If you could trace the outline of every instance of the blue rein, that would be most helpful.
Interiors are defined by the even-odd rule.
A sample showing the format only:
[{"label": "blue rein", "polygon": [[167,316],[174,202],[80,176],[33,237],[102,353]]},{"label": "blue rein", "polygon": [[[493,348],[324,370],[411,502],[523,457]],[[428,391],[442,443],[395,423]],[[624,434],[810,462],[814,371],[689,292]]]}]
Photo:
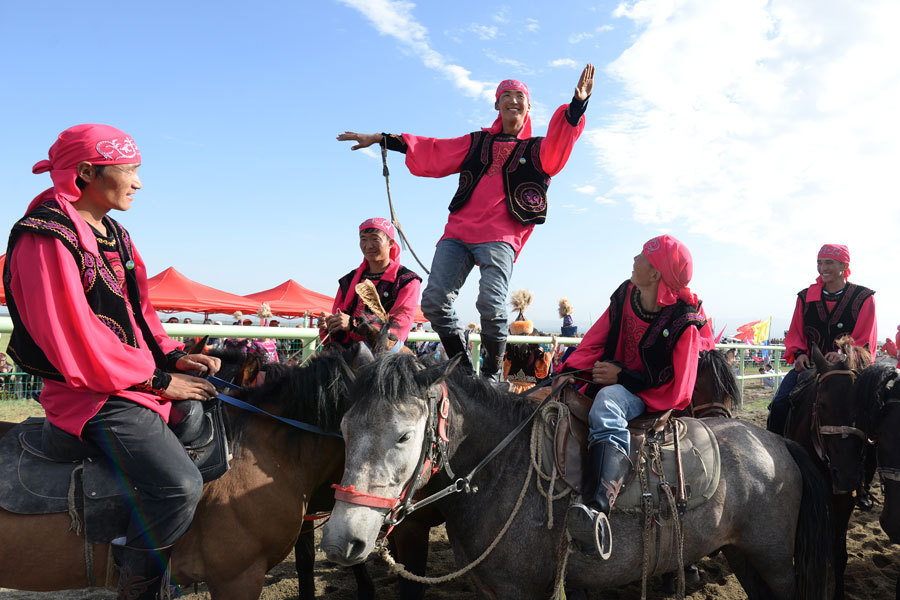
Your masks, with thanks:
[{"label": "blue rein", "polygon": [[[217,398],[225,403],[244,410],[268,416],[296,428],[313,433],[343,439],[340,434],[328,431],[310,424],[270,413],[244,401],[218,392]],[[226,381],[214,376],[207,376],[206,379],[214,385],[224,387],[235,390],[242,390],[242,387]]]}]

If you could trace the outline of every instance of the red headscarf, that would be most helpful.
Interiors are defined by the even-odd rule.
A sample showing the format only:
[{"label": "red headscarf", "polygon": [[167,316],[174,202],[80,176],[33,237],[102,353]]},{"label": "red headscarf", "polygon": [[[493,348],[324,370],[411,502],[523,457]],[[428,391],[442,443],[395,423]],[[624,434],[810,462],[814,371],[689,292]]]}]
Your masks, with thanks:
[{"label": "red headscarf", "polygon": [[[848,265],[844,272],[844,278],[848,279],[851,272],[849,266],[850,258],[848,246],[839,244],[824,244],[818,252],[817,259],[831,259]],[[821,293],[824,286],[824,282],[821,276],[818,276],[813,284],[808,288],[807,295],[807,301],[819,301],[821,298]]]},{"label": "red headscarf", "polygon": [[[518,90],[523,92],[530,105],[530,95],[527,86],[519,80],[509,79],[503,81],[499,84],[495,93],[495,99],[498,100],[504,91],[513,90]],[[527,139],[532,136],[531,123],[531,116],[530,111],[526,114],[523,126],[517,135],[517,139]],[[503,127],[502,118],[499,114],[490,128],[483,128],[483,130],[495,135],[503,131]]]},{"label": "red headscarf", "polygon": [[389,253],[390,260],[396,260],[401,251],[399,245],[396,241],[395,229],[391,222],[383,218],[378,217],[368,219],[359,225],[359,232],[369,228],[375,228],[385,233],[394,243],[391,247]]},{"label": "red headscarf", "polygon": [[26,215],[40,204],[52,199],[58,200],[63,210],[75,224],[82,247],[93,254],[97,254],[96,240],[88,225],[72,207],[71,203],[79,199],[82,194],[76,184],[77,175],[76,168],[80,162],[86,161],[96,165],[131,164],[142,162],[140,152],[131,137],[120,130],[107,125],[97,124],[83,124],[74,126],[62,132],[48,151],[49,159],[39,161],[33,166],[32,173],[39,174],[49,171],[54,186],[44,191],[33,199],[26,210]]},{"label": "red headscarf", "polygon": [[692,293],[688,286],[692,276],[692,257],[687,247],[673,236],[663,235],[653,238],[643,245],[643,253],[653,268],[660,272],[661,280],[658,288],[657,303],[664,306],[673,304],[679,299],[695,307],[699,301],[696,295]]}]

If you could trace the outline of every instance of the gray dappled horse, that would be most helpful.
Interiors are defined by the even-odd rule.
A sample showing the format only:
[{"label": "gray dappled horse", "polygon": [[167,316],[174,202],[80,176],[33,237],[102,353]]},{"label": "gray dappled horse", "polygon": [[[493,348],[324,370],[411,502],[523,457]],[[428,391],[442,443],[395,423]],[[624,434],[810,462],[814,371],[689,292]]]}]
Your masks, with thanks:
[{"label": "gray dappled horse", "polygon": [[[449,392],[447,457],[456,473],[467,473],[535,409],[515,395],[500,392],[477,380],[449,372],[455,363],[424,368],[410,356],[386,355],[361,368],[351,392],[352,405],[341,424],[347,447],[341,497],[353,502],[339,500],[323,532],[322,547],[330,560],[345,565],[360,563],[373,551],[392,499],[397,499],[420,468],[429,414],[429,399],[441,394],[440,382],[445,381]],[[708,419],[704,421],[717,437],[722,463],[719,485],[708,502],[685,513],[683,561],[694,562],[721,548],[750,599],[825,598],[830,536],[827,517],[827,491],[822,478],[800,447],[759,428],[733,419]],[[461,567],[475,560],[494,541],[512,511],[523,488],[521,508],[503,538],[489,556],[469,573],[480,596],[495,598],[549,597],[553,590],[568,501],[553,502],[554,526],[547,530],[547,499],[532,485],[522,488],[531,464],[529,436],[523,432],[471,481],[479,492],[452,494],[438,503],[457,562]],[[613,510],[611,521],[615,544],[609,561],[574,552],[569,559],[567,584],[583,588],[606,588],[621,585],[640,578],[643,554],[641,517]],[[426,493],[445,488],[451,480],[442,472],[423,488]],[[653,575],[677,569],[676,559],[658,565]]]}]

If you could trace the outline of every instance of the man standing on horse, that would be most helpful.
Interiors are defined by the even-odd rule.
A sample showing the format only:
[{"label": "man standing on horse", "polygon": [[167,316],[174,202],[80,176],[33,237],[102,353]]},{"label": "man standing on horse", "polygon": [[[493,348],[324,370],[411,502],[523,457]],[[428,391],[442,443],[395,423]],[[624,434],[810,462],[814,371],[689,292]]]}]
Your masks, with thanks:
[{"label": "man standing on horse", "polygon": [[[359,227],[359,243],[364,259],[359,267],[338,279],[339,287],[333,303],[332,314],[326,316],[320,326],[320,337],[330,336],[330,340],[345,346],[357,341],[371,341],[358,332],[360,325],[366,326],[371,323],[378,329],[382,323],[376,323],[376,315],[380,320],[386,316],[391,325],[390,341],[392,350],[399,351],[409,334],[420,295],[421,277],[399,263],[400,248],[396,241],[394,226],[386,219],[378,217],[365,220]],[[357,286],[364,281],[371,281],[377,297],[377,305],[371,297],[361,298],[357,293]],[[369,305],[382,308],[384,315],[377,316]]]},{"label": "man standing on horse", "polygon": [[789,397],[797,382],[799,374],[813,366],[809,357],[814,344],[824,353],[827,362],[838,362],[841,358],[835,342],[838,338],[849,334],[857,345],[866,345],[871,352],[876,348],[877,334],[875,314],[874,291],[848,282],[850,256],[847,246],[838,244],[825,244],[820,249],[817,259],[818,276],[815,283],[799,292],[790,326],[785,338],[785,359],[795,367],[782,378],[779,388],[769,406],[767,429],[783,436],[790,406]]},{"label": "man standing on horse", "polygon": [[692,274],[692,257],[686,246],[669,234],[650,239],[635,258],[631,278],[622,283],[610,298],[610,305],[562,367],[564,372],[580,373],[591,381],[586,393],[595,396],[589,416],[588,460],[585,471],[584,502],[572,505],[568,517],[569,533],[585,548],[593,548],[595,524],[600,519],[601,548],[609,547],[611,538],[606,518],[633,466],[629,458],[630,440],[627,423],[647,411],[684,409],[690,402],[696,378],[700,350],[713,347],[712,334],[697,298],[688,287]]},{"label": "man standing on horse", "polygon": [[216,373],[220,359],[182,352],[183,344],[168,337],[149,301],[146,269],[125,228],[107,215],[112,210],[129,210],[134,192],[142,187],[137,172],[142,157],[130,135],[107,125],[76,125],[61,133],[49,151],[49,158],[34,165],[33,173],[49,172],[54,186],[37,196],[11,231],[3,277],[10,315],[14,325],[8,351],[25,371],[44,378],[40,401],[46,413],[43,444],[46,450],[64,454],[64,446],[86,445],[87,452],[105,455],[133,488],[134,511],[124,537],[113,541],[112,551],[119,568],[119,599],[157,599],[173,543],[189,528],[202,491],[202,477],[171,429],[172,400],[205,400],[216,396],[215,388],[208,381],[175,371]]},{"label": "man standing on horse", "polygon": [[[355,150],[377,144],[406,154],[406,164],[412,174],[427,177],[441,177],[460,173],[459,186],[449,205],[450,215],[442,237],[436,247],[428,283],[422,297],[422,310],[440,337],[447,356],[466,355],[466,342],[453,305],[460,289],[474,266],[479,265],[481,277],[476,306],[481,317],[483,350],[482,375],[495,380],[499,379],[506,344],[507,312],[505,303],[514,263],[535,226],[545,221],[547,209],[547,190],[551,177],[561,171],[585,125],[584,114],[593,86],[594,67],[589,63],[582,72],[571,103],[559,107],[551,119],[546,137],[532,137],[529,92],[525,84],[513,79],[500,82],[495,94],[495,108],[499,113],[492,127],[457,138],[439,139],[411,135],[361,134],[347,131],[336,138],[341,141],[356,140]],[[473,365],[464,361],[470,371]]]}]

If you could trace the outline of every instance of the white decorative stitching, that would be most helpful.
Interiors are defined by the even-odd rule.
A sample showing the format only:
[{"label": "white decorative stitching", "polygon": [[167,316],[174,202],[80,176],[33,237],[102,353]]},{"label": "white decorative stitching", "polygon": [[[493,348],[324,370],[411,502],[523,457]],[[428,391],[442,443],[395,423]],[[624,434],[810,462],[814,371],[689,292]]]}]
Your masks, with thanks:
[{"label": "white decorative stitching", "polygon": [[107,160],[117,160],[121,158],[133,158],[139,155],[139,149],[130,137],[126,137],[121,143],[118,138],[110,140],[102,140],[96,143],[96,151]]}]

